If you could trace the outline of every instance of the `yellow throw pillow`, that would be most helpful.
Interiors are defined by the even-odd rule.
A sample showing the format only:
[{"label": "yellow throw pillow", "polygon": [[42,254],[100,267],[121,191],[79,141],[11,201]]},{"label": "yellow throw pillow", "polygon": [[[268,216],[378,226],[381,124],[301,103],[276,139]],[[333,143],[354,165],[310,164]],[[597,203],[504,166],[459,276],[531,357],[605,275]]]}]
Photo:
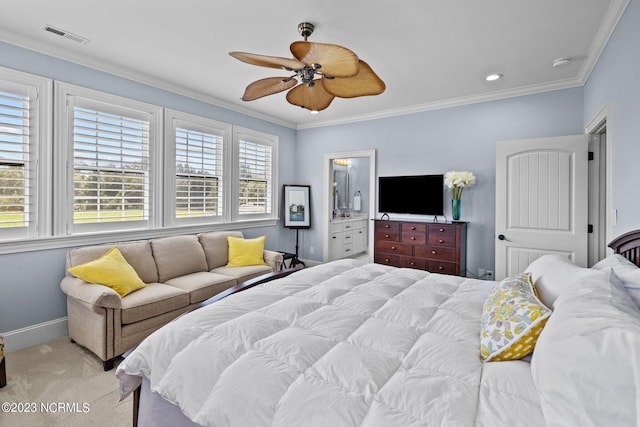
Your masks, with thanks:
[{"label": "yellow throw pillow", "polygon": [[538,337],[552,312],[538,298],[529,273],[522,273],[516,276],[504,279],[490,292],[484,304],[481,322],[481,357],[484,362],[494,361],[515,360],[520,359],[533,351]]},{"label": "yellow throw pillow", "polygon": [[266,265],[264,258],[264,245],[266,236],[250,239],[239,238],[231,236],[227,236],[229,251],[228,262],[227,267],[233,267],[259,265]]},{"label": "yellow throw pillow", "polygon": [[69,272],[75,276],[89,283],[100,284],[107,286],[113,289],[122,297],[134,291],[146,286],[134,269],[125,259],[119,250],[117,246],[115,246],[99,258],[95,260],[70,268]]}]

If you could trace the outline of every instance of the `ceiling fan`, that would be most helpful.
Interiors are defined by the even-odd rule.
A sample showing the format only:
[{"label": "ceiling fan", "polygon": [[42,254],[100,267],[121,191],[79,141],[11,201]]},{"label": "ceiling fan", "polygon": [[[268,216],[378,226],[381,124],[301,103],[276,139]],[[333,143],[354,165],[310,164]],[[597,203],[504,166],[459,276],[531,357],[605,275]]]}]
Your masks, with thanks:
[{"label": "ceiling fan", "polygon": [[385,89],[385,84],[375,73],[370,66],[349,49],[338,45],[321,43],[308,42],[307,39],[313,32],[315,25],[306,22],[298,24],[298,31],[305,40],[293,42],[289,48],[295,59],[233,51],[229,53],[234,58],[253,65],[286,70],[295,74],[285,77],[270,77],[258,80],[248,85],[241,100],[250,101],[290,89],[285,97],[289,103],[316,112],[320,111],[328,107],[335,97],[348,98],[381,94]]}]

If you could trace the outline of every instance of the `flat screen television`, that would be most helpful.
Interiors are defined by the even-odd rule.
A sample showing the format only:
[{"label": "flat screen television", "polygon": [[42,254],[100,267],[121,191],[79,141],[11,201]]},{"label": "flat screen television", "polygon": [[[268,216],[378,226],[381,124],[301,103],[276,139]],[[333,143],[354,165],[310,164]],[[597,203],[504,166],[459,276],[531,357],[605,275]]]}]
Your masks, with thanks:
[{"label": "flat screen television", "polygon": [[438,175],[391,176],[385,177],[379,177],[378,194],[378,213],[384,213],[408,214],[429,215],[444,215],[443,201],[444,195],[444,175]]}]

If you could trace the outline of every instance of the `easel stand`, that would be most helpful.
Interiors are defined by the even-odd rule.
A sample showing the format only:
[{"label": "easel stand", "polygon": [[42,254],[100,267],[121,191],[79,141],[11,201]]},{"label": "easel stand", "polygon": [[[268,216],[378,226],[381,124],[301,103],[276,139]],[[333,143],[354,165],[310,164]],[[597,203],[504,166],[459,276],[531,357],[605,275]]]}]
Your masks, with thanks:
[{"label": "easel stand", "polygon": [[292,259],[290,263],[290,268],[292,268],[299,264],[300,264],[306,268],[306,264],[298,258],[299,252],[299,230],[300,229],[296,228],[296,236],[295,251],[295,255]]}]

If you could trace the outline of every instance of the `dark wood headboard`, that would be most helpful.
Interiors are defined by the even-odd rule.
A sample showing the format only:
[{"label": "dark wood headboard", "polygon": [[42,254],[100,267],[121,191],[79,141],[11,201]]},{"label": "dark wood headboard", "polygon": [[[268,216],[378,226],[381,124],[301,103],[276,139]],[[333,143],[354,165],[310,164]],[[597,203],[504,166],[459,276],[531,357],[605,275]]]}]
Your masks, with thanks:
[{"label": "dark wood headboard", "polygon": [[611,241],[608,246],[612,248],[616,254],[620,254],[635,264],[640,266],[640,230],[634,230],[624,234]]}]

